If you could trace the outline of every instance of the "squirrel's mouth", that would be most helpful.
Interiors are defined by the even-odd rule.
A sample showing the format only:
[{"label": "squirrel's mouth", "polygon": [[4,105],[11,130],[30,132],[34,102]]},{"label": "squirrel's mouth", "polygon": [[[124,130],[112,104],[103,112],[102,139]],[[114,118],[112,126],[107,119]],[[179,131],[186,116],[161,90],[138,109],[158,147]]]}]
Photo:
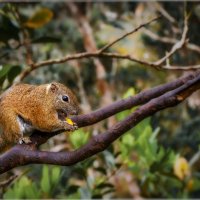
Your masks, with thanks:
[{"label": "squirrel's mouth", "polygon": [[67,116],[68,116],[68,113],[64,110],[59,110],[57,111],[58,115],[58,118],[63,121],[65,121]]},{"label": "squirrel's mouth", "polygon": [[74,109],[74,110],[71,111],[63,109],[59,109],[58,111],[57,109],[58,119],[60,119],[62,121],[66,121],[66,118],[69,118],[77,115],[78,113],[78,111]]}]

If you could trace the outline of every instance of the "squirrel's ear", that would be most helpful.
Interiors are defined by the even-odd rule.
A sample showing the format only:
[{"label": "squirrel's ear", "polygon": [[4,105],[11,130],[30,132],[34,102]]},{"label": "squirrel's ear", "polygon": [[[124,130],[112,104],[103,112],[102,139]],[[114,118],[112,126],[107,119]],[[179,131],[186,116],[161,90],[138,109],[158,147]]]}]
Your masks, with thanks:
[{"label": "squirrel's ear", "polygon": [[50,91],[54,93],[55,92],[58,90],[58,87],[55,83],[51,83],[47,85],[46,90],[46,94],[50,93],[48,92]]}]

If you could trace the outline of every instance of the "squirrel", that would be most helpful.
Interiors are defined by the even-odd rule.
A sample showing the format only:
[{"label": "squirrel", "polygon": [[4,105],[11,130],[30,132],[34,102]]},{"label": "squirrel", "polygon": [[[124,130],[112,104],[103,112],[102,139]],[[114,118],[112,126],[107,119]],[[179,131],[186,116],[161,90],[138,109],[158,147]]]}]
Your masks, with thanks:
[{"label": "squirrel", "polygon": [[0,152],[5,151],[9,145],[11,146],[17,143],[19,144],[26,143],[31,143],[30,138],[24,135],[27,134],[31,134],[35,130],[46,132],[53,132],[61,130],[72,131],[76,130],[78,127],[71,120],[67,120],[70,115],[77,115],[79,110],[78,103],[76,96],[72,92],[72,91],[62,84],[57,82],[53,82],[49,84],[38,85],[22,84],[18,84],[13,86],[3,93],[0,98],[0,126],[3,132],[0,135]]}]

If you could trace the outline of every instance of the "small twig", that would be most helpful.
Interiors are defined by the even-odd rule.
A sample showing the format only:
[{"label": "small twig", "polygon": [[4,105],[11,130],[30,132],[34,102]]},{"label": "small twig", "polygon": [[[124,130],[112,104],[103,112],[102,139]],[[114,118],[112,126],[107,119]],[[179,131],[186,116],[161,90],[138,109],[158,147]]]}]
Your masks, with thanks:
[{"label": "small twig", "polygon": [[187,37],[186,39],[186,37],[188,32],[188,18],[186,15],[184,18],[184,26],[182,36],[180,40],[181,41],[179,41],[173,45],[171,49],[168,54],[159,60],[153,63],[156,64],[154,65],[160,66],[170,57],[178,50],[182,48],[186,42]]},{"label": "small twig", "polygon": [[121,40],[130,35],[136,32],[140,29],[148,25],[157,20],[161,18],[161,16],[156,16],[158,17],[155,17],[149,21],[142,24],[137,27],[129,32],[126,33],[120,37],[116,39],[112,42],[108,44],[102,48],[98,51],[101,55],[102,52],[104,52],[109,48]]},{"label": "small twig", "polygon": [[170,14],[164,7],[161,3],[157,2],[152,3],[153,2],[151,2],[154,7],[156,8],[158,12],[162,14],[162,16],[166,18],[171,24],[172,27],[171,28],[174,33],[181,33],[181,31],[178,27],[178,23],[176,19],[171,15]]},{"label": "small twig", "polygon": [[182,70],[187,71],[200,69],[200,65],[186,66],[178,66],[166,65],[161,67],[163,68],[161,69],[172,70]]},{"label": "small twig", "polygon": [[176,22],[175,18],[170,15],[161,5],[160,3],[156,2],[155,1],[153,5],[155,5],[155,6],[160,13],[168,20],[172,23],[176,23]]},{"label": "small twig", "polygon": [[192,167],[198,160],[199,162],[200,156],[200,150],[198,150],[192,157],[189,162],[190,167]]},{"label": "small twig", "polygon": [[[156,34],[148,29],[144,29],[143,33],[144,31],[144,35],[145,34],[154,40],[159,41],[163,43],[174,44],[178,42],[178,40],[174,38],[164,37],[166,36],[160,36]],[[200,54],[200,47],[192,43],[187,42],[185,45],[186,47],[187,48]]]},{"label": "small twig", "polygon": [[12,181],[13,183],[13,179],[14,180],[19,176],[17,175],[12,175],[14,176],[10,176],[7,180],[0,182],[0,188],[4,188],[8,186]]}]

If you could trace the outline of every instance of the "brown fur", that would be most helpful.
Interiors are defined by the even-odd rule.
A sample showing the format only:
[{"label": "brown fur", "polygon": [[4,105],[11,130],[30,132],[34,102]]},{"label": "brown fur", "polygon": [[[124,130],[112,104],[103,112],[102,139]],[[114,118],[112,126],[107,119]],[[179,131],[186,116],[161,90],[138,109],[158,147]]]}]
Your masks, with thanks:
[{"label": "brown fur", "polygon": [[[67,115],[72,115],[77,114],[78,110],[79,110],[77,100],[73,93],[68,88],[63,85],[59,83],[53,82],[54,83],[36,86],[32,85],[24,84],[19,84],[12,87],[8,90],[1,96],[0,103],[0,124],[3,131],[2,135],[0,138],[0,151],[7,142],[7,144],[19,142],[25,132],[23,132],[19,122],[19,117],[23,119],[25,123],[26,122],[34,129],[46,132],[52,132],[58,130],[74,130],[74,126],[70,125],[64,120]],[[62,95],[67,95],[71,101],[67,102],[62,101]],[[64,115],[63,119],[59,119],[58,114],[60,112]]]}]

